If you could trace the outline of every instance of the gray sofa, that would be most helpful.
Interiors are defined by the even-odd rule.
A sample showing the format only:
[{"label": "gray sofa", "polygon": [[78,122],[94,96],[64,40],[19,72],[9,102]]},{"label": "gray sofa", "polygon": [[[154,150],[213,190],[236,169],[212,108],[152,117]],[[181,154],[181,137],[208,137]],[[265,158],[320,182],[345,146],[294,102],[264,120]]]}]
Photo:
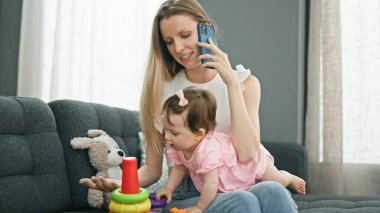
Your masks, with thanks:
[{"label": "gray sofa", "polygon": [[[75,137],[85,137],[88,129],[102,129],[115,139],[121,148],[130,156],[135,156],[140,160],[141,155],[139,147],[138,134],[140,129],[137,112],[103,105],[71,100],[60,100],[47,103],[35,98],[19,97],[8,97],[0,96],[0,212],[12,213],[23,212],[106,212],[108,211],[89,208],[87,201],[87,187],[83,186],[78,183],[79,178],[93,176],[96,172],[89,162],[87,150],[73,150],[69,144],[70,140]],[[299,207],[299,212],[380,212],[380,197],[376,196],[369,197],[308,195],[304,196],[293,195]],[[307,170],[306,153],[301,145],[294,143],[279,143],[263,142],[264,146],[275,156],[277,168],[285,169],[307,180]]]}]

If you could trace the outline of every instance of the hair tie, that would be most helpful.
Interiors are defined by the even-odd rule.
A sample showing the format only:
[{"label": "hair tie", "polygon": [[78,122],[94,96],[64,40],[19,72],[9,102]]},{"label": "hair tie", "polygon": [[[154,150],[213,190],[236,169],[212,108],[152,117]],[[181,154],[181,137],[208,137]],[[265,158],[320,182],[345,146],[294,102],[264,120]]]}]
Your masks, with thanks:
[{"label": "hair tie", "polygon": [[175,94],[176,94],[179,99],[179,101],[178,105],[184,107],[182,106],[186,106],[188,103],[188,101],[184,96],[183,90],[177,90]]}]

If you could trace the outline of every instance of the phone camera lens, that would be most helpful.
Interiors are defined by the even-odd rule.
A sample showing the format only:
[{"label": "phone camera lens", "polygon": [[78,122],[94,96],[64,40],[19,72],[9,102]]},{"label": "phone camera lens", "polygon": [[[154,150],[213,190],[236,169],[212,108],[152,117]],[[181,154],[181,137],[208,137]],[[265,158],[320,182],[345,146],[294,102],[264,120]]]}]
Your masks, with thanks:
[{"label": "phone camera lens", "polygon": [[202,34],[207,34],[207,30],[206,26],[202,25]]}]

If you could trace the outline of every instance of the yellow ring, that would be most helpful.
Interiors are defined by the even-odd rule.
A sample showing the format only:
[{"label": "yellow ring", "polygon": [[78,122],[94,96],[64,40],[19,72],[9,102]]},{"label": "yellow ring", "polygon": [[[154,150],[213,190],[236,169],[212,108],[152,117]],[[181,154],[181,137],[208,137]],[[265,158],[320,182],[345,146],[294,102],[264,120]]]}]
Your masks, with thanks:
[{"label": "yellow ring", "polygon": [[126,213],[134,213],[145,212],[150,211],[151,205],[150,199],[148,199],[141,203],[129,204],[125,204],[117,203],[113,201],[110,202],[109,209],[111,212]]},{"label": "yellow ring", "polygon": [[148,199],[149,195],[149,191],[143,188],[139,188],[139,193],[133,194],[124,194],[121,192],[121,188],[118,188],[111,193],[112,200],[118,203],[130,204],[139,203],[140,203]]}]

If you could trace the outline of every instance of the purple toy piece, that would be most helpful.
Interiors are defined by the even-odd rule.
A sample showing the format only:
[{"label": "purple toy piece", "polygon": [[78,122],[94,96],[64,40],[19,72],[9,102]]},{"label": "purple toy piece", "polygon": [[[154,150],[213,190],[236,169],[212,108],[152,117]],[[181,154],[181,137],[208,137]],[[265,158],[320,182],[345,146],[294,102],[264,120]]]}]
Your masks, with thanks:
[{"label": "purple toy piece", "polygon": [[167,205],[167,198],[165,196],[161,197],[161,199],[160,200],[156,200],[156,194],[154,193],[150,193],[149,198],[151,202],[151,208],[161,208]]}]

